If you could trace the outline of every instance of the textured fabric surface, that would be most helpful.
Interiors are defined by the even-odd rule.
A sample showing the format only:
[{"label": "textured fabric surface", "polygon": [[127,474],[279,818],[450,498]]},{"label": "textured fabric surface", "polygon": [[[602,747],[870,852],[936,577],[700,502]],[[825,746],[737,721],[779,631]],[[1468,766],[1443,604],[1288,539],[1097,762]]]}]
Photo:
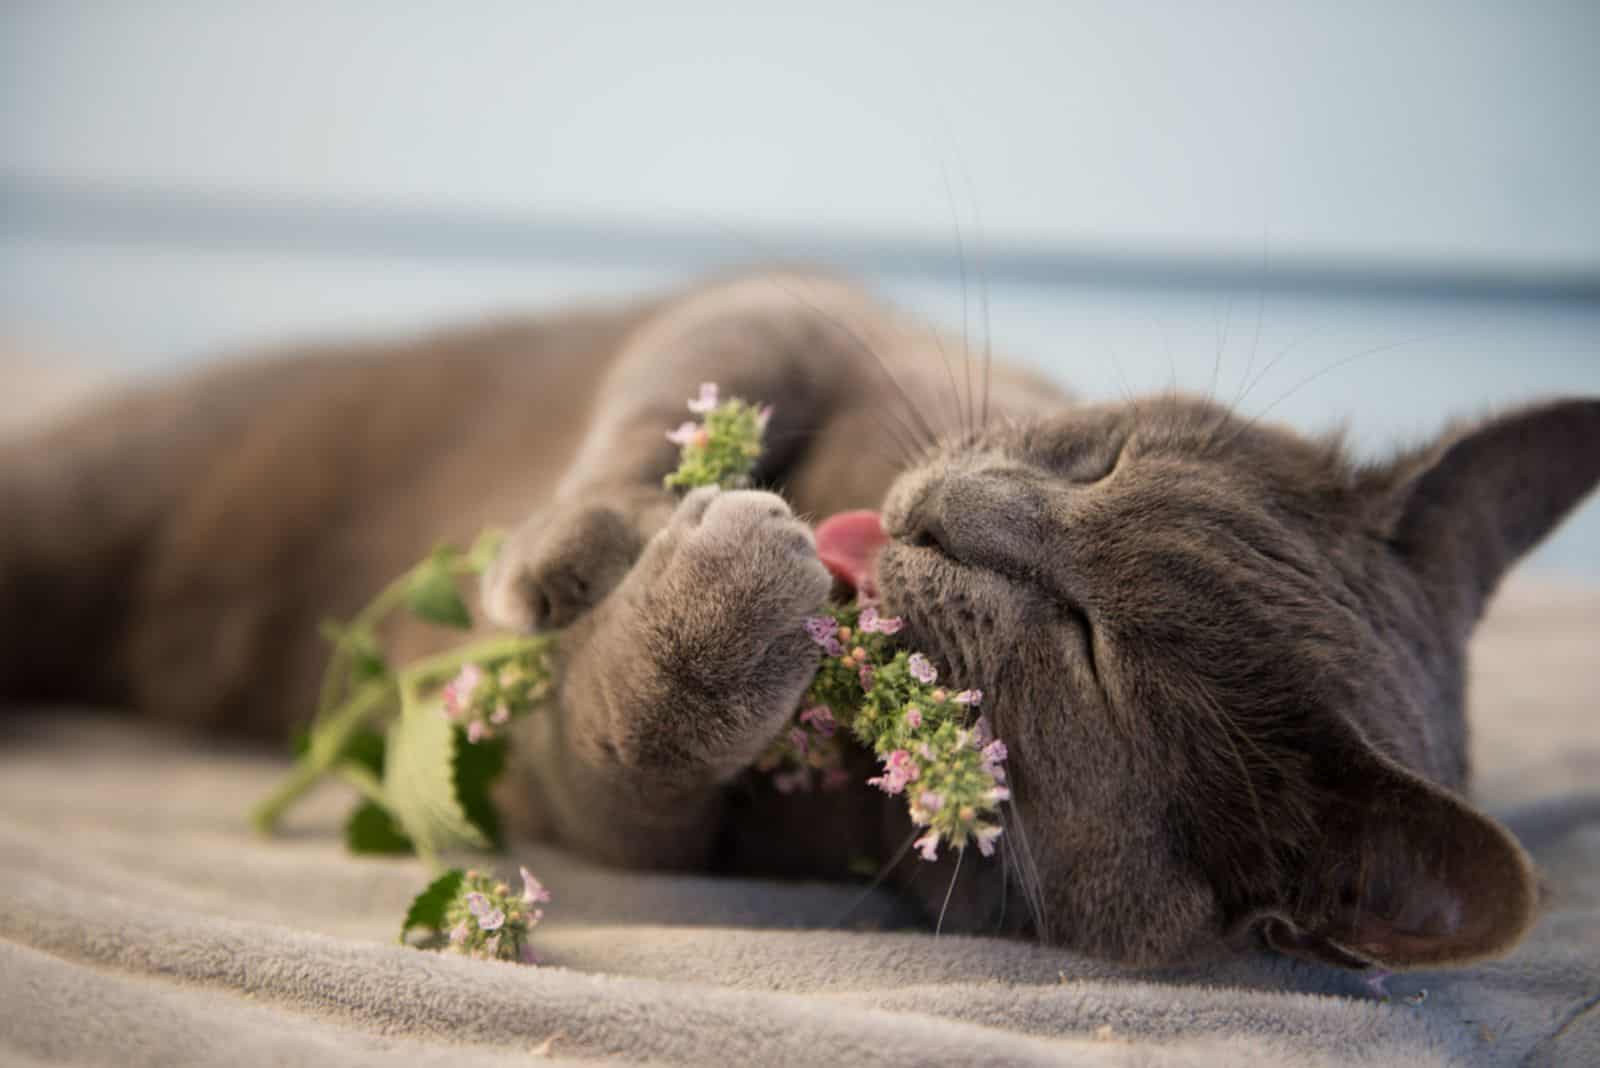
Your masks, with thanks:
[{"label": "textured fabric surface", "polygon": [[337,837],[348,794],[330,785],[294,814],[281,838],[265,842],[249,833],[244,810],[283,772],[283,762],[160,734],[131,722],[66,713],[6,717],[0,742],[0,1063],[114,1065],[368,1063],[499,1065],[541,1054],[555,1059],[778,1064],[1040,1062],[1101,1065],[1600,1064],[1600,727],[1593,704],[1600,691],[1600,590],[1521,584],[1503,594],[1478,638],[1473,679],[1480,799],[1513,826],[1539,860],[1551,888],[1548,910],[1531,939],[1512,958],[1455,971],[1396,976],[1391,1003],[1375,1001],[1355,975],[1263,956],[1200,969],[1134,973],[1018,942],[896,929],[897,903],[854,887],[750,882],[608,871],[542,847],[517,848],[502,864],[529,863],[556,895],[536,942],[547,963],[536,969],[447,958],[395,945],[396,919],[426,876],[416,861],[348,857]]}]

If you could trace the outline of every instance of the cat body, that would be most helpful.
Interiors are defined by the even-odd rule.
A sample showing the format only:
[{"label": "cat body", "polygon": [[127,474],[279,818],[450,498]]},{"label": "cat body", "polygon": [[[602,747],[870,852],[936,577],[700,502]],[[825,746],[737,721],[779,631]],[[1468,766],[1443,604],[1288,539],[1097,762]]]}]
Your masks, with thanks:
[{"label": "cat body", "polygon": [[[490,524],[514,529],[481,594],[484,611],[498,626],[562,630],[554,706],[520,726],[504,806],[516,826],[614,864],[840,877],[861,857],[890,862],[910,838],[904,803],[862,785],[834,793],[781,794],[747,769],[792,713],[818,660],[802,625],[834,588],[806,522],[849,509],[879,509],[889,539],[872,572],[887,610],[907,617],[906,642],[931,654],[945,677],[976,688],[1013,757],[1003,861],[903,861],[889,877],[947,912],[947,927],[1017,930],[1118,961],[1160,964],[1254,942],[1350,967],[1446,964],[1505,951],[1532,921],[1536,885],[1527,858],[1504,830],[1465,801],[1464,645],[1499,577],[1600,479],[1600,401],[1566,401],[1513,413],[1374,466],[1353,465],[1335,444],[1248,421],[1207,400],[1171,395],[1082,406],[1037,374],[979,360],[839,280],[791,271],[737,277],[651,301],[421,339],[240,362],[123,394],[0,450],[0,700],[108,700],[177,723],[280,736],[313,705],[322,658],[316,622],[353,614],[379,587],[442,539],[464,544]],[[678,454],[666,437],[703,381],[775,410],[752,491],[669,494],[660,484]],[[403,621],[387,637],[404,660],[449,637]],[[852,781],[863,785],[873,762],[853,753]]]}]

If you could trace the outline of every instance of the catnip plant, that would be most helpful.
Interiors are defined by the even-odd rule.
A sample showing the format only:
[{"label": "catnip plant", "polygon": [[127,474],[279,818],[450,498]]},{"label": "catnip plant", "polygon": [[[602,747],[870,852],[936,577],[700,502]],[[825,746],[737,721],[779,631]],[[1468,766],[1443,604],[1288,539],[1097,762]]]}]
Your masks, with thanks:
[{"label": "catnip plant", "polygon": [[[378,637],[381,624],[398,608],[436,626],[466,630],[474,625],[458,583],[482,575],[497,556],[504,535],[488,530],[465,552],[442,546],[389,585],[351,621],[324,623],[323,634],[332,646],[316,713],[289,776],[252,812],[253,823],[266,834],[276,829],[287,810],[319,782],[337,777],[355,788],[360,798],[344,827],[347,846],[356,853],[417,854],[436,875],[407,911],[399,938],[408,944],[485,959],[537,963],[529,937],[551,895],[524,867],[521,892],[485,873],[443,866],[444,851],[498,849],[502,836],[489,790],[505,764],[508,726],[536,709],[548,695],[553,635],[499,636],[476,640],[398,669],[389,663]],[[843,738],[848,733],[880,759],[883,771],[868,784],[906,800],[920,856],[934,861],[942,844],[961,851],[971,842],[987,857],[1001,833],[998,806],[1009,798],[1005,769],[1006,750],[982,717],[971,719],[982,693],[943,686],[929,658],[893,646],[904,621],[885,616],[874,602],[834,603],[804,625],[824,658],[793,722],[773,742],[757,765],[781,792],[844,787]],[[716,384],[707,382],[687,404],[693,419],[666,434],[680,449],[680,465],[663,480],[668,489],[749,486],[772,410],[733,398],[722,401]]]}]

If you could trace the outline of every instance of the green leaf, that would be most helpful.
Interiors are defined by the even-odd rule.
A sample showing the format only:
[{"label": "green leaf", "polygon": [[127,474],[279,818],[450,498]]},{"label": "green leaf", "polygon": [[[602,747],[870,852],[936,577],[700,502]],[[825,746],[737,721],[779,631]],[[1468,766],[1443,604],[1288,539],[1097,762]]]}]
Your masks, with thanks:
[{"label": "green leaf", "polygon": [[460,869],[450,869],[436,879],[413,900],[406,914],[400,934],[400,941],[404,943],[409,932],[419,929],[436,933],[442,932],[448,907],[458,893],[464,878],[464,872]]},{"label": "green leaf", "polygon": [[491,527],[482,530],[468,551],[467,558],[474,571],[479,574],[484,573],[495,561],[507,536],[507,532],[503,529]]},{"label": "green leaf", "polygon": [[345,825],[345,841],[350,851],[359,854],[410,854],[414,852],[413,843],[401,830],[390,813],[372,799],[365,799],[352,813]]},{"label": "green leaf", "polygon": [[441,703],[435,699],[426,701],[407,701],[388,733],[383,785],[396,819],[424,856],[440,850],[463,847],[488,850],[492,840],[471,821],[458,798],[455,773],[458,747],[466,745],[464,738],[443,716]]},{"label": "green leaf", "polygon": [[344,755],[346,760],[366,768],[376,777],[382,779],[384,773],[386,742],[385,736],[377,731],[370,729],[362,729],[353,734],[347,744]]},{"label": "green leaf", "polygon": [[311,738],[311,731],[305,727],[294,731],[291,741],[292,754],[297,759],[304,757],[309,750]]},{"label": "green leaf", "polygon": [[455,577],[451,574],[450,563],[456,556],[453,550],[442,550],[437,551],[417,569],[408,587],[406,596],[408,607],[418,617],[434,624],[468,630],[472,624],[471,616],[458,590]]},{"label": "green leaf", "polygon": [[458,731],[455,770],[456,794],[469,821],[498,849],[503,845],[500,820],[490,795],[492,785],[505,766],[507,744],[503,738],[488,739],[475,743],[468,741]]}]

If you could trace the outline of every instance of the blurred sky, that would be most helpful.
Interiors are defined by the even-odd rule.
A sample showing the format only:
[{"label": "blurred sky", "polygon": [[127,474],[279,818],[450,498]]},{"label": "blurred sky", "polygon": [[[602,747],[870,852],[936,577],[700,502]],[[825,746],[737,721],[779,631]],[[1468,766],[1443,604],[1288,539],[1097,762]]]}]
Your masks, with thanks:
[{"label": "blurred sky", "polygon": [[[1347,421],[1364,451],[1415,440],[1448,418],[1551,392],[1600,389],[1600,3],[1575,2],[1127,3],[674,3],[130,2],[59,0],[0,7],[0,336],[47,351],[74,351],[141,373],[295,337],[374,334],[673,283],[711,266],[790,255],[822,259],[862,274],[926,315],[1051,369],[1089,395],[1188,384],[1310,429]],[[1600,576],[1600,507],[1592,503],[1533,566]]]}]

